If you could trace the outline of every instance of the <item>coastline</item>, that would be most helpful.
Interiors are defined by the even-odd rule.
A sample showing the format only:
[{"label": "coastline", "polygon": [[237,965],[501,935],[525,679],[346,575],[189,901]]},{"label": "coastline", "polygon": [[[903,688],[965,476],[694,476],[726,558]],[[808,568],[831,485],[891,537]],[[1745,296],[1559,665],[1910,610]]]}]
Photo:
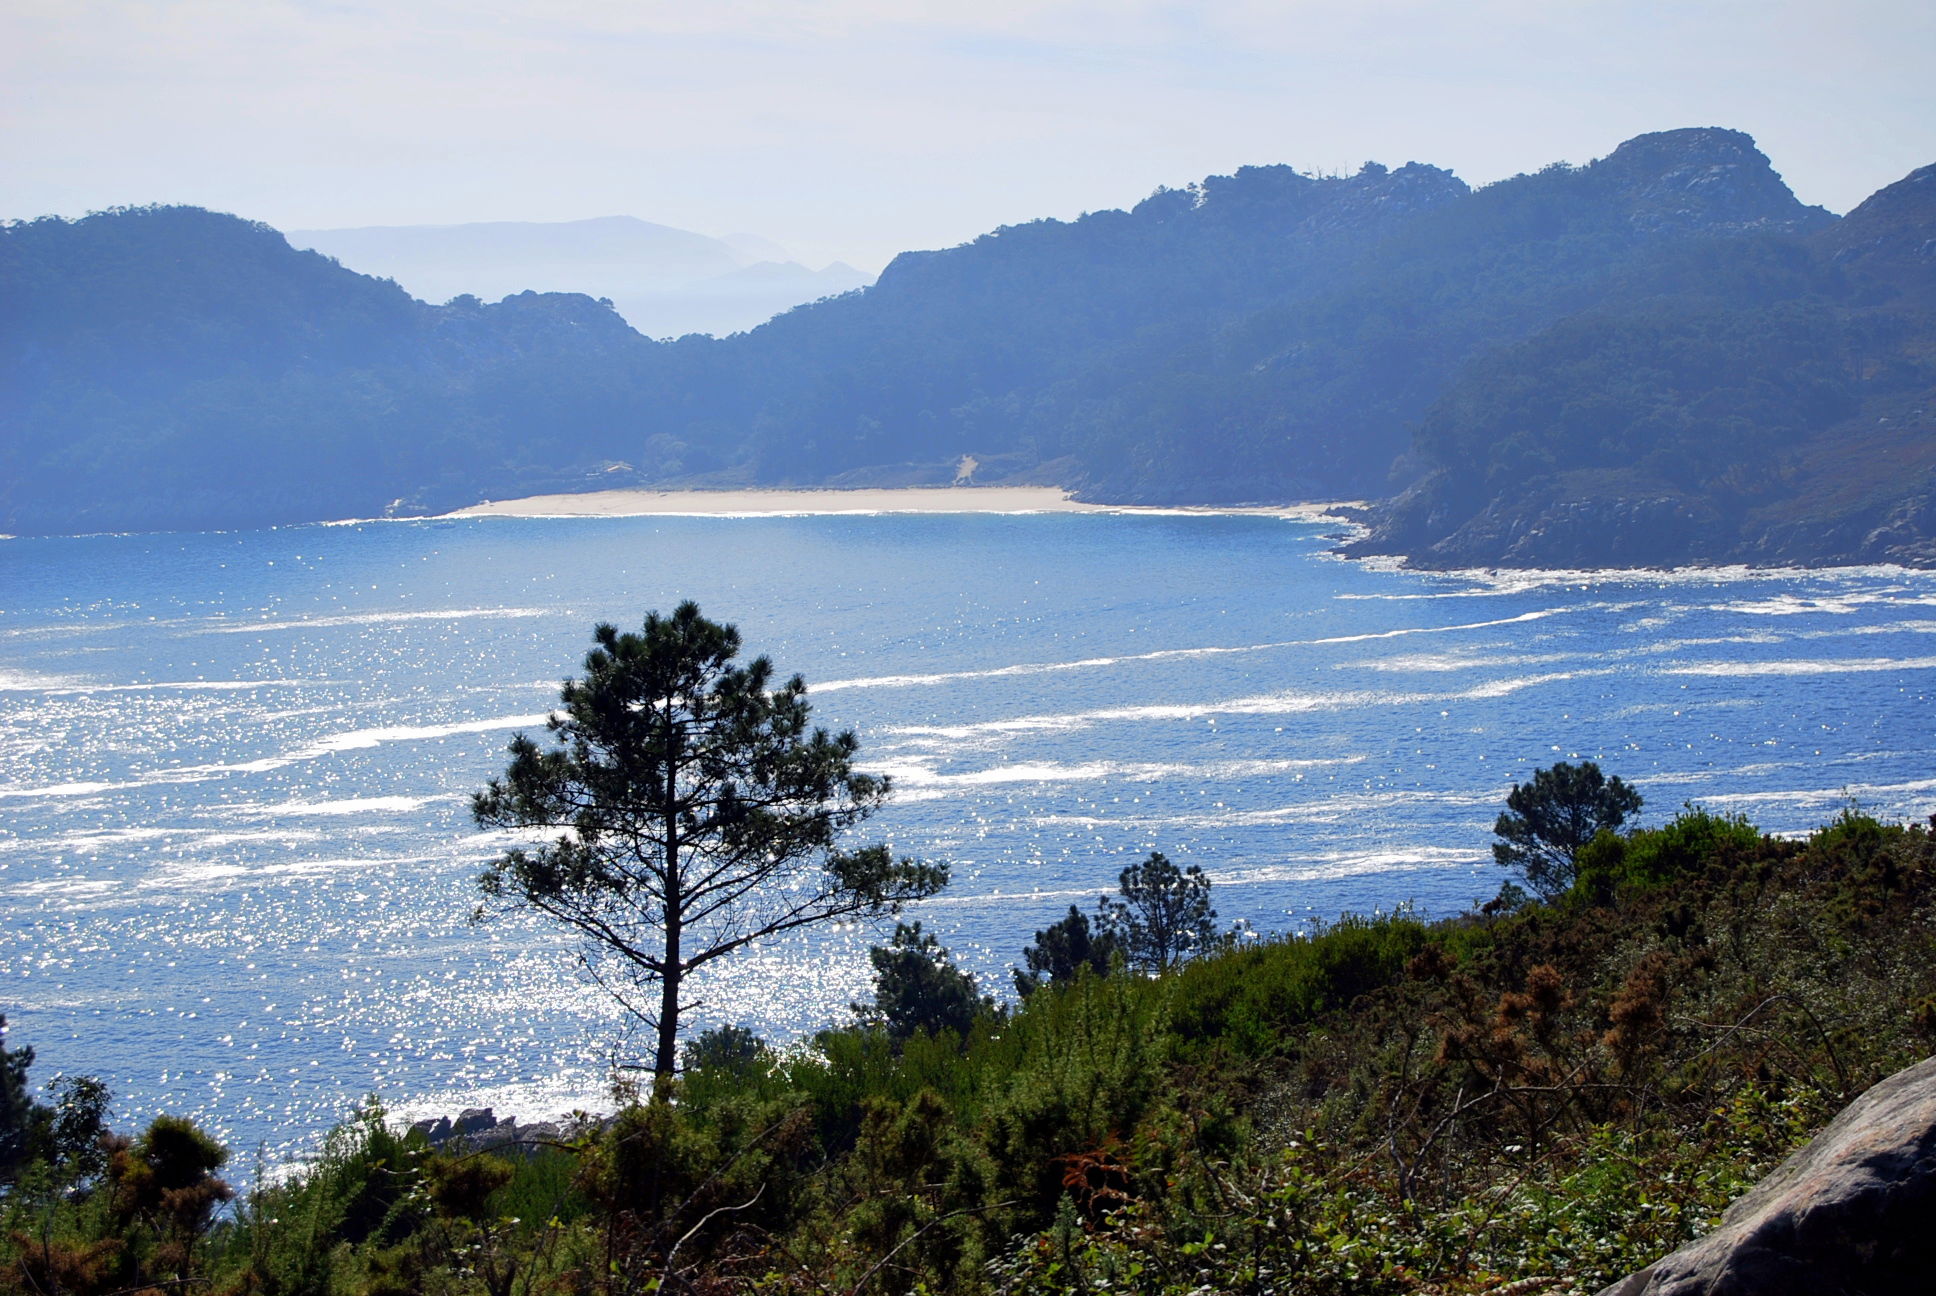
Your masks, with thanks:
[{"label": "coastline", "polygon": [[1244,514],[1316,519],[1346,505],[1332,502],[1278,505],[1164,506],[1098,504],[1075,500],[1063,488],[1044,486],[945,486],[941,487],[678,490],[625,489],[538,495],[512,500],[489,500],[441,515],[448,518],[500,517],[549,518],[668,516],[737,517],[909,513],[933,514],[1134,513],[1181,515],[1208,514]]}]

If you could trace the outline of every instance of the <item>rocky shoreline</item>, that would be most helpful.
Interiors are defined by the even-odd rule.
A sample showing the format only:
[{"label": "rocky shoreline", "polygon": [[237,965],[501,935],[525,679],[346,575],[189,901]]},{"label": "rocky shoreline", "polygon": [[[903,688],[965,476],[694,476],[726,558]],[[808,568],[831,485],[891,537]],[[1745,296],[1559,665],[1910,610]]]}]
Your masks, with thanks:
[{"label": "rocky shoreline", "polygon": [[1711,500],[1662,488],[1585,490],[1577,483],[1553,481],[1512,496],[1467,500],[1439,476],[1365,510],[1364,533],[1339,547],[1346,557],[1399,556],[1407,567],[1424,570],[1722,566],[1811,567],[1892,565],[1936,569],[1936,483],[1866,508],[1778,518],[1726,512]]},{"label": "rocky shoreline", "polygon": [[431,1147],[442,1150],[472,1152],[515,1152],[530,1156],[537,1148],[560,1145],[607,1127],[611,1118],[579,1114],[570,1119],[522,1123],[512,1114],[499,1118],[491,1107],[465,1109],[454,1117],[448,1115],[417,1120],[408,1126],[408,1133],[422,1136]]}]

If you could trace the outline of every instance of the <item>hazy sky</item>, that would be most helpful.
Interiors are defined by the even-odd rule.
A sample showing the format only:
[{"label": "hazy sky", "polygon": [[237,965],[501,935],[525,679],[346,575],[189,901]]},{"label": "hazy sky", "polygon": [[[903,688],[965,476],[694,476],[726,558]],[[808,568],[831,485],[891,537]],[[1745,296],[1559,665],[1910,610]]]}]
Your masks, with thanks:
[{"label": "hazy sky", "polygon": [[1562,0],[1205,0],[1201,3],[828,0],[3,0],[0,20],[0,216],[18,218],[160,201],[202,204],[293,228],[632,215],[717,235],[748,230],[774,238],[815,264],[837,256],[874,270],[898,249],[949,245],[1001,224],[1133,203],[1159,184],[1180,185],[1248,163],[1287,162],[1303,170],[1354,170],[1363,160],[1436,162],[1479,184],[1557,160],[1589,161],[1637,132],[1717,124],[1748,130],[1802,198],[1839,211],[1936,156],[1936,7],[1927,0],[1693,0],[1672,4]]}]

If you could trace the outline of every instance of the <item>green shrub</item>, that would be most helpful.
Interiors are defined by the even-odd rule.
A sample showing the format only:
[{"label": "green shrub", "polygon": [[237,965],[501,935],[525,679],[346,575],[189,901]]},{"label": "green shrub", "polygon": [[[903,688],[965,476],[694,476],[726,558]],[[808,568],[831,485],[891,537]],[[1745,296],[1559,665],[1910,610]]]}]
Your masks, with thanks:
[{"label": "green shrub", "polygon": [[1637,830],[1623,837],[1603,828],[1580,852],[1571,897],[1594,903],[1609,903],[1621,895],[1658,888],[1711,866],[1723,866],[1751,851],[1763,839],[1759,829],[1743,815],[1713,812],[1689,802],[1677,816],[1659,828]]},{"label": "green shrub", "polygon": [[1282,1055],[1293,1046],[1300,1030],[1321,1016],[1344,1009],[1360,996],[1398,980],[1408,962],[1427,941],[1426,925],[1406,912],[1367,918],[1349,915],[1304,935],[1270,939],[1186,964],[1176,976],[1171,1027],[1190,1053],[1220,1049],[1250,1058]]}]

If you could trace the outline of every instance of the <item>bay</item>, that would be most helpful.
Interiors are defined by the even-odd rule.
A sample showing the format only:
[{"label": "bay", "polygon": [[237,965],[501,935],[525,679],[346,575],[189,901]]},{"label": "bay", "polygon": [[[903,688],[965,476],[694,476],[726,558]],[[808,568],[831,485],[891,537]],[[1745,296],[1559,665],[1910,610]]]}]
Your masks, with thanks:
[{"label": "bay", "polygon": [[[1489,859],[1490,827],[1512,782],[1560,759],[1592,759],[1639,786],[1654,824],[1691,799],[1785,833],[1816,827],[1853,800],[1887,819],[1936,810],[1936,574],[1889,570],[1426,574],[1330,557],[1332,525],[1312,517],[1130,514],[432,520],[205,534],[5,540],[0,545],[0,995],[12,1043],[36,1047],[35,1077],[91,1072],[110,1083],[122,1125],[174,1110],[273,1160],[306,1146],[370,1092],[408,1113],[487,1104],[531,1118],[600,1103],[614,1061],[636,1056],[602,995],[576,980],[569,941],[531,923],[471,923],[477,872],[506,841],[471,828],[467,797],[502,767],[512,732],[537,729],[600,619],[626,626],[689,597],[808,684],[820,720],[859,731],[865,764],[893,775],[899,791],[865,836],[952,866],[954,886],[915,914],[997,991],[1034,930],[1113,887],[1119,869],[1155,849],[1210,873],[1220,916],[1266,934],[1403,904],[1446,916],[1490,897],[1504,877]],[[866,991],[870,928],[840,928],[760,949],[708,981],[692,1024],[740,1023],[783,1041],[835,1021]]]}]

